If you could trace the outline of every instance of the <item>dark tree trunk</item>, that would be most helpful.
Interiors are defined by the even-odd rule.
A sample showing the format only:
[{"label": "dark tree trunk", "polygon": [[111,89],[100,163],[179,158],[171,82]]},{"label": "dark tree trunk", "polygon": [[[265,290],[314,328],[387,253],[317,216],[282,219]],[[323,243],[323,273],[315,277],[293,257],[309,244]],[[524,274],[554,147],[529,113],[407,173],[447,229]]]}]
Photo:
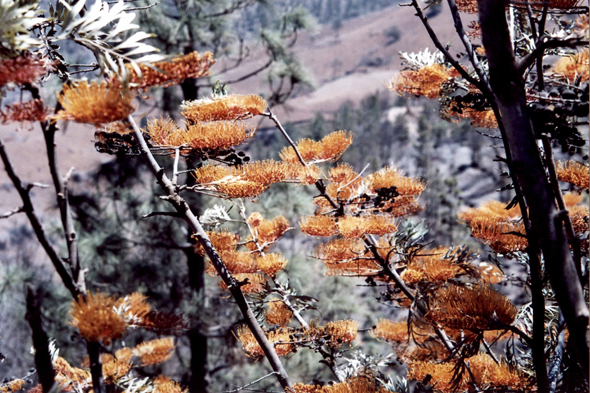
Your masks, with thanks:
[{"label": "dark tree trunk", "polygon": [[482,33],[482,38],[489,64],[491,85],[502,119],[505,130],[503,137],[506,148],[510,151],[513,180],[522,191],[528,210],[533,237],[528,239],[542,251],[546,271],[569,330],[577,362],[588,381],[589,355],[589,346],[587,336],[589,313],[583,291],[567,240],[563,223],[555,204],[556,198],[550,185],[539,152],[531,122],[527,112],[524,81],[515,60],[505,14],[506,0],[478,0],[479,14]]}]

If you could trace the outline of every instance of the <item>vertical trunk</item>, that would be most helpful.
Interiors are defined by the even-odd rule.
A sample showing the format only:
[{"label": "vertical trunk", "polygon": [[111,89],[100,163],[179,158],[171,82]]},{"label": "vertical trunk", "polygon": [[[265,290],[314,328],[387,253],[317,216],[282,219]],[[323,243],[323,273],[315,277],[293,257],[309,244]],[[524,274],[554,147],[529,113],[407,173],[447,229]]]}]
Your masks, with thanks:
[{"label": "vertical trunk", "polygon": [[589,347],[587,335],[589,313],[580,281],[570,251],[562,221],[555,206],[555,196],[546,175],[536,142],[530,119],[527,112],[524,84],[521,74],[517,68],[505,14],[506,0],[478,0],[479,14],[482,33],[482,38],[489,64],[491,86],[500,111],[505,129],[504,142],[511,154],[513,179],[521,189],[528,209],[533,237],[529,240],[542,251],[546,271],[567,324],[575,351],[574,355],[587,381],[589,364]]},{"label": "vertical trunk", "polygon": [[[208,393],[208,389],[209,379],[207,362],[208,348],[208,339],[202,332],[199,325],[188,332],[188,337],[190,341],[191,361],[190,369],[191,371],[191,377],[188,385],[190,393]],[[204,274],[205,268],[204,257],[195,253],[192,248],[185,250],[189,272],[189,284],[191,289],[202,296],[204,296],[205,287]]]}]

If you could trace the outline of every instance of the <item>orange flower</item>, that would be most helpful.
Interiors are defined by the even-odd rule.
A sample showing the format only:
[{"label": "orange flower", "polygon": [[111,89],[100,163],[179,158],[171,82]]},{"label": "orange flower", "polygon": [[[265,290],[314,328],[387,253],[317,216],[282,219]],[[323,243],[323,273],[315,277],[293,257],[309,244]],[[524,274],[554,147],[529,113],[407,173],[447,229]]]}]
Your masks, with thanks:
[{"label": "orange flower", "polygon": [[480,284],[471,288],[457,285],[450,285],[437,291],[432,300],[431,308],[425,317],[446,327],[456,329],[494,330],[513,323],[517,313],[517,308],[504,296],[487,285]]},{"label": "orange flower", "polygon": [[367,234],[382,235],[394,232],[398,229],[397,228],[392,219],[388,217],[379,215],[372,215],[368,216],[357,217],[351,216],[346,216],[339,218],[337,225],[341,235],[348,238],[359,238]]},{"label": "orange flower", "polygon": [[558,179],[571,184],[582,189],[589,190],[590,174],[590,170],[588,164],[572,161],[567,161],[563,162],[557,162],[556,169],[556,174]]},{"label": "orange flower", "polygon": [[47,59],[40,58],[26,54],[13,58],[0,59],[0,88],[10,83],[13,83],[19,86],[26,84],[32,84],[37,82],[41,76],[45,75],[53,66]]},{"label": "orange flower", "polygon": [[130,73],[129,81],[133,86],[145,91],[150,87],[154,86],[165,87],[178,84],[188,78],[198,78],[209,75],[209,69],[215,62],[212,52],[206,52],[202,55],[195,51],[186,55],[174,57],[170,60],[154,63],[150,65],[140,64],[138,66],[142,75],[138,75],[135,68],[130,64],[126,64],[127,71]]},{"label": "orange flower", "polygon": [[288,231],[291,227],[289,222],[284,216],[280,215],[270,220],[264,219],[261,223],[257,228],[258,240],[262,245],[270,244],[275,242]]},{"label": "orange flower", "polygon": [[212,122],[208,123],[204,123],[190,124],[186,131],[179,134],[178,139],[175,139],[176,143],[186,145],[195,150],[224,150],[240,144],[253,137],[256,131],[254,127],[241,122]]},{"label": "orange flower", "polygon": [[[232,251],[236,249],[240,239],[239,235],[230,232],[225,230],[219,232],[211,231],[207,231],[206,233],[214,248],[220,253],[227,251]],[[205,255],[205,251],[198,240],[195,246],[195,252],[201,255]]]},{"label": "orange flower", "polygon": [[154,387],[153,393],[187,393],[188,390],[183,388],[176,382],[171,380],[167,377],[160,375],[154,379],[153,383]]},{"label": "orange flower", "polygon": [[138,356],[141,361],[141,365],[144,366],[162,363],[168,360],[172,356],[175,347],[173,337],[167,337],[143,342],[135,347],[132,351],[133,355]]},{"label": "orange flower", "polygon": [[148,120],[147,125],[147,134],[150,136],[152,144],[159,146],[178,146],[182,144],[181,131],[175,121],[168,117],[165,119],[161,118],[157,119]]},{"label": "orange flower", "polygon": [[266,274],[271,277],[275,277],[279,271],[284,270],[288,262],[281,254],[275,253],[270,253],[263,256],[256,258],[256,262],[258,269]]},{"label": "orange flower", "polygon": [[415,71],[410,70],[406,71],[401,71],[399,76],[395,79],[387,86],[390,90],[395,91],[401,94],[411,94],[417,96],[425,96],[431,99],[440,97],[443,84],[449,81],[451,77],[446,67],[439,64],[433,64],[421,68]]},{"label": "orange flower", "polygon": [[49,111],[45,106],[43,100],[37,99],[24,102],[17,102],[5,107],[4,111],[0,111],[0,120],[6,124],[17,121],[22,122],[28,121],[29,122],[37,121],[41,122],[46,120],[49,115]]},{"label": "orange flower", "polygon": [[109,354],[101,354],[103,376],[105,379],[106,383],[115,383],[119,378],[125,377],[130,370],[132,366],[132,364],[126,361],[122,361],[115,357]]},{"label": "orange flower", "polygon": [[353,341],[356,337],[358,332],[358,322],[351,320],[341,320],[339,321],[328,322],[325,326],[325,331],[330,341],[329,346],[334,347],[339,346],[345,343],[349,343]]},{"label": "orange flower", "polygon": [[[337,160],[353,141],[353,135],[349,134],[345,131],[336,131],[324,137],[321,141],[317,142],[310,139],[306,139],[300,140],[297,144],[297,148],[305,162],[316,162],[333,161]],[[298,162],[299,160],[293,147],[285,147],[279,154],[282,160],[289,162]]]},{"label": "orange flower", "polygon": [[114,306],[117,313],[124,316],[125,322],[131,325],[139,324],[147,314],[151,311],[151,307],[146,301],[147,297],[145,295],[135,292],[130,295],[117,299]]},{"label": "orange flower", "polygon": [[327,243],[319,245],[315,250],[314,257],[320,259],[328,261],[332,263],[355,259],[364,254],[365,252],[365,247],[362,240],[357,240],[337,238]]},{"label": "orange flower", "polygon": [[302,232],[308,235],[313,236],[331,236],[337,234],[337,225],[333,217],[322,215],[318,216],[309,216],[303,217],[299,223]]},{"label": "orange flower", "polygon": [[577,53],[577,54],[561,58],[553,65],[552,70],[556,73],[567,79],[568,81],[572,82],[578,79],[583,82],[588,81],[589,79],[589,49],[586,48]]},{"label": "orange flower", "polygon": [[[290,343],[292,341],[290,337],[291,331],[287,329],[279,329],[275,331],[265,332],[266,337],[273,345],[278,356],[283,356],[290,353],[296,349],[294,345]],[[247,356],[257,359],[264,356],[264,352],[247,326],[239,326],[236,333],[237,338],[241,343],[244,351]],[[288,344],[279,344],[283,342]]]},{"label": "orange flower", "polygon": [[406,177],[397,169],[389,167],[386,167],[374,173],[367,177],[368,187],[374,192],[379,189],[385,188],[396,187],[396,191],[402,196],[409,195],[418,195],[425,189],[425,184],[417,179]]},{"label": "orange flower", "polygon": [[135,108],[131,103],[135,95],[131,91],[123,92],[119,89],[109,88],[105,81],[99,84],[95,82],[89,84],[86,80],[68,85],[64,85],[62,93],[58,95],[58,100],[64,109],[58,112],[52,119],[74,120],[80,123],[89,123],[97,125],[112,122],[123,119],[134,112]]},{"label": "orange flower", "polygon": [[219,97],[209,98],[185,102],[181,106],[181,112],[184,117],[193,122],[226,120],[228,121],[243,120],[264,113],[267,107],[266,101],[261,97],[257,95],[246,95],[248,96],[234,94]]},{"label": "orange flower", "polygon": [[72,318],[71,325],[77,328],[84,339],[92,342],[103,341],[107,344],[111,339],[123,337],[122,336],[127,326],[123,316],[117,313],[114,308],[116,301],[114,297],[109,297],[101,293],[93,294],[88,292],[86,299],[79,295],[78,301],[73,301],[71,307],[71,311]]},{"label": "orange flower", "polygon": [[266,321],[270,324],[278,325],[284,327],[291,321],[293,314],[291,310],[281,301],[272,301],[267,304],[268,310],[265,317]]}]

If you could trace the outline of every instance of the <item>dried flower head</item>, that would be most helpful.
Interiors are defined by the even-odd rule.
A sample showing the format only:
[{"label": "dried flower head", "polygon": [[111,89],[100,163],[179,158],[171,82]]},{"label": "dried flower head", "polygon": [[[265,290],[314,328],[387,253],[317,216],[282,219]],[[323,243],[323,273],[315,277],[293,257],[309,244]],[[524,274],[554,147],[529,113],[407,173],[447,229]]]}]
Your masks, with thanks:
[{"label": "dried flower head", "polygon": [[381,382],[377,379],[367,374],[360,374],[356,376],[350,377],[343,381],[332,385],[321,386],[317,385],[306,385],[302,383],[293,384],[293,392],[296,393],[390,393],[390,391],[383,387]]},{"label": "dried flower head", "polygon": [[392,91],[402,94],[409,94],[417,96],[424,96],[431,99],[439,97],[444,83],[449,81],[451,77],[446,67],[440,64],[431,64],[414,71],[414,70],[401,71],[398,77],[393,80],[387,87]]},{"label": "dried flower head", "polygon": [[[484,389],[489,387],[500,388],[507,388],[511,390],[522,391],[527,389],[528,383],[526,377],[514,371],[507,365],[502,363],[498,365],[488,354],[479,354],[466,360],[474,379],[476,385]],[[466,389],[472,381],[469,373],[464,372],[459,381],[459,386],[455,387],[452,380],[454,373],[455,363],[450,363],[413,362],[409,364],[408,375],[408,379],[421,381],[428,373],[432,378],[432,385],[436,384],[438,390],[448,392]]]},{"label": "dried flower head", "polygon": [[150,141],[156,146],[179,146],[182,144],[181,131],[175,121],[168,117],[166,118],[152,119],[147,121],[147,133],[150,137]]},{"label": "dried flower head", "polygon": [[275,277],[278,272],[285,269],[288,262],[284,257],[284,256],[278,253],[269,253],[262,256],[256,258],[256,262],[258,269],[266,274],[271,277]]},{"label": "dried flower head", "polygon": [[179,84],[188,78],[198,78],[209,75],[209,69],[215,62],[212,52],[206,52],[202,55],[195,51],[185,55],[174,57],[167,61],[157,62],[150,65],[140,64],[138,65],[141,75],[137,74],[136,69],[130,64],[125,64],[129,75],[129,81],[131,85],[145,91],[151,86],[167,87],[173,85]]},{"label": "dried flower head", "polygon": [[25,383],[25,380],[17,378],[7,382],[0,385],[0,393],[4,393],[15,392],[22,389]]},{"label": "dried flower head", "polygon": [[107,384],[115,383],[118,380],[127,375],[131,368],[132,364],[128,362],[119,360],[119,359],[109,354],[101,354],[103,376]]},{"label": "dried flower head", "polygon": [[187,146],[195,150],[224,150],[237,145],[241,144],[254,136],[256,130],[253,126],[240,122],[209,122],[205,123],[190,124],[184,132],[179,133],[177,143]]},{"label": "dried flower head", "polygon": [[[205,231],[214,248],[220,253],[227,251],[234,251],[237,247],[238,243],[240,239],[239,235],[231,233],[227,230],[223,230],[219,232],[211,231]],[[205,255],[205,251],[198,240],[195,246],[195,252],[201,255]],[[192,238],[195,238],[194,234]]]},{"label": "dried flower head", "polygon": [[0,59],[0,88],[11,83],[21,86],[27,84],[33,84],[37,82],[39,78],[47,73],[54,65],[46,59],[36,57],[28,54],[24,54],[14,58],[8,58]]},{"label": "dried flower head", "polygon": [[327,243],[320,244],[316,249],[313,257],[333,263],[353,260],[363,255],[366,250],[362,240],[357,240],[338,238],[336,238]]},{"label": "dried flower head", "polygon": [[454,258],[445,257],[450,248],[440,247],[436,249],[425,251],[425,255],[419,255],[413,258],[407,265],[407,269],[402,272],[401,276],[407,284],[414,284],[419,281],[426,280],[432,282],[444,282],[454,278],[465,273],[466,266],[455,263]]},{"label": "dried flower head", "polygon": [[475,0],[457,0],[456,2],[457,8],[458,6],[459,11],[470,14],[477,14],[478,12],[477,1]]},{"label": "dried flower head", "polygon": [[401,322],[395,322],[385,319],[379,319],[379,320],[376,326],[372,331],[372,335],[377,338],[381,338],[386,340],[398,343],[407,342],[409,339],[409,332],[408,325],[405,321]]},{"label": "dried flower head", "polygon": [[584,82],[589,80],[589,49],[585,48],[576,54],[561,58],[553,65],[552,70],[566,79],[571,82],[578,80]]},{"label": "dried flower head", "polygon": [[[291,343],[291,330],[283,328],[265,333],[267,338],[273,345],[278,356],[284,356],[290,353],[296,349],[294,344]],[[238,327],[236,334],[237,338],[241,343],[244,351],[247,356],[257,359],[264,356],[264,352],[258,343],[248,327],[243,325],[243,326]],[[283,342],[288,344],[279,344]]]},{"label": "dried flower head", "polygon": [[342,320],[338,321],[328,322],[325,326],[325,332],[330,340],[329,345],[333,347],[352,342],[356,338],[358,331],[358,322],[351,320]]},{"label": "dried flower head", "polygon": [[301,231],[306,234],[312,236],[332,236],[336,234],[338,230],[336,221],[333,217],[325,215],[320,215],[318,216],[307,216],[303,217],[299,223]]},{"label": "dried flower head", "polygon": [[139,324],[151,310],[150,306],[146,301],[147,297],[139,292],[135,292],[130,295],[117,299],[114,306],[116,311],[119,315],[123,315],[126,323],[131,326]]},{"label": "dried flower head", "polygon": [[132,357],[133,357],[133,352],[131,348],[127,347],[123,347],[115,352],[115,356],[119,361],[128,363],[130,362]]},{"label": "dried flower head", "polygon": [[53,367],[56,373],[56,381],[61,385],[68,384],[72,382],[81,384],[85,382],[90,379],[90,375],[87,371],[71,366],[65,359],[61,357],[57,357],[53,363]]},{"label": "dried flower head", "polygon": [[[297,144],[297,148],[305,162],[316,162],[333,161],[337,160],[353,141],[353,135],[344,131],[336,131],[325,136],[321,141],[317,142],[310,139],[302,139]],[[285,147],[279,154],[282,160],[289,162],[299,162],[298,156],[292,147]]]},{"label": "dried flower head", "polygon": [[97,125],[117,121],[125,118],[129,115],[134,112],[135,108],[131,103],[135,95],[131,91],[123,92],[118,89],[110,88],[107,84],[103,82],[99,84],[94,82],[81,81],[81,82],[63,86],[62,93],[58,95],[58,99],[64,109],[58,112],[52,119],[74,120],[80,123],[88,123]]},{"label": "dried flower head", "polygon": [[278,325],[284,328],[292,320],[293,314],[291,310],[286,306],[284,302],[280,301],[272,301],[267,304],[268,309],[265,317],[266,321],[270,324]]},{"label": "dried flower head", "polygon": [[573,161],[569,161],[561,162],[557,161],[556,170],[557,178],[562,181],[569,183],[579,188],[589,190],[590,174],[590,169],[587,164]]},{"label": "dried flower head", "polygon": [[115,310],[115,305],[116,301],[114,297],[110,297],[101,293],[94,294],[88,291],[86,299],[79,295],[78,301],[72,301],[71,310],[72,319],[71,325],[77,328],[84,339],[92,342],[103,341],[108,343],[112,339],[122,337],[127,325],[122,315],[118,314]]},{"label": "dried flower head", "polygon": [[482,262],[478,264],[477,269],[481,278],[484,283],[489,284],[496,284],[505,280],[505,276],[503,272],[494,264],[486,262]]},{"label": "dried flower head", "polygon": [[43,100],[37,99],[27,101],[25,102],[17,102],[6,106],[3,111],[0,111],[0,121],[6,124],[17,121],[20,122],[41,122],[46,120],[49,115],[49,111],[45,106]]},{"label": "dried flower head", "polygon": [[244,180],[233,181],[221,182],[216,185],[217,191],[223,194],[229,198],[254,198],[258,196],[264,192],[267,188],[267,186],[256,182]]},{"label": "dried flower head", "polygon": [[164,338],[146,341],[136,346],[132,351],[134,355],[140,358],[142,367],[144,366],[163,363],[168,360],[172,356],[175,347],[173,338],[171,337]]},{"label": "dried flower head", "polygon": [[153,393],[187,393],[188,390],[183,388],[180,384],[172,380],[167,377],[160,375],[154,379],[153,384],[154,388]]},{"label": "dried flower head", "polygon": [[[287,219],[281,215],[282,216],[277,216],[270,220],[263,218],[262,220],[256,229],[256,234],[258,243],[263,249],[267,249],[272,244],[278,240],[282,236],[291,228],[291,225]],[[252,237],[249,237],[246,244],[253,252],[256,248],[253,244]]]},{"label": "dried flower head", "polygon": [[381,215],[371,215],[367,216],[358,216],[360,217],[348,216],[340,217],[337,224],[340,234],[345,237],[350,238],[359,238],[366,234],[383,235],[394,232],[398,229],[392,218]]},{"label": "dried flower head", "polygon": [[189,120],[193,122],[212,121],[226,120],[228,121],[243,120],[264,113],[267,107],[266,101],[261,97],[257,95],[241,95],[234,94],[229,95],[183,102],[180,107],[182,115]]},{"label": "dried flower head", "polygon": [[428,319],[449,328],[460,329],[494,330],[512,324],[517,314],[517,308],[504,296],[487,285],[481,283],[471,288],[466,286],[449,285],[438,290],[432,300],[431,308],[426,315]]},{"label": "dried flower head", "polygon": [[368,188],[374,192],[379,189],[395,187],[397,192],[402,196],[413,195],[418,195],[425,189],[425,184],[417,179],[406,177],[400,170],[390,167],[386,167],[374,173],[367,177]]},{"label": "dried flower head", "polygon": [[[220,256],[229,272],[233,274],[240,273],[254,273],[259,270],[253,255],[247,252],[232,250],[227,250],[225,251],[218,251]],[[206,268],[207,273],[212,276],[218,275],[212,264],[208,264]]]}]

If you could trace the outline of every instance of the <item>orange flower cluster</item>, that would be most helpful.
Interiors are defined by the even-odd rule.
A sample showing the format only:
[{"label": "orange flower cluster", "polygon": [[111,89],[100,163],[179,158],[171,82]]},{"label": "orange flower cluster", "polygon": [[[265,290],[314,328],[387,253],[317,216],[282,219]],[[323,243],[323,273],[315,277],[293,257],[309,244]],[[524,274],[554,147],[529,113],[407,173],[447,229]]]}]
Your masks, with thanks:
[{"label": "orange flower cluster", "polygon": [[475,0],[456,0],[456,4],[459,11],[470,14],[477,14],[478,12],[477,1]]},{"label": "orange flower cluster", "polygon": [[509,253],[525,250],[528,245],[527,239],[525,235],[525,229],[521,219],[520,210],[517,206],[510,210],[506,210],[504,204],[498,201],[491,201],[476,209],[468,209],[458,215],[460,219],[465,221],[469,226],[473,236],[481,242],[488,245],[495,251],[499,253]]},{"label": "orange flower cluster", "polygon": [[39,58],[28,54],[24,54],[14,58],[8,58],[0,59],[0,88],[11,83],[13,83],[19,86],[36,83],[40,77],[46,74],[54,66],[47,59]]},{"label": "orange flower cluster", "polygon": [[[466,361],[475,380],[475,384],[479,387],[483,389],[490,387],[498,388],[502,387],[517,391],[524,391],[528,386],[527,378],[513,370],[507,364],[498,364],[487,354],[481,353],[470,358]],[[443,392],[452,392],[457,391],[454,387],[452,381],[455,364],[451,363],[414,362],[409,364],[407,378],[413,380],[421,381],[429,374],[432,378],[431,384],[436,386],[437,390]],[[458,390],[462,391],[468,389],[471,382],[471,378],[466,371],[461,378]]]},{"label": "orange flower cluster", "polygon": [[151,310],[150,306],[145,302],[146,297],[138,293],[134,293],[130,295],[117,299],[101,293],[94,294],[89,292],[85,299],[81,296],[77,300],[72,302],[71,311],[72,319],[71,324],[78,329],[82,337],[89,341],[94,342],[101,341],[108,343],[113,339],[122,337],[125,331],[129,327],[143,326],[144,319],[147,317]]},{"label": "orange flower cluster", "polygon": [[386,167],[372,174],[367,177],[368,188],[373,192],[379,189],[385,188],[396,187],[397,192],[402,196],[419,196],[425,187],[425,184],[421,181],[417,179],[404,176],[400,170],[390,167]]},{"label": "orange flower cluster", "polygon": [[162,375],[155,378],[153,382],[154,389],[152,393],[187,393],[187,389],[182,388],[180,384],[172,380],[165,376]]},{"label": "orange flower cluster", "polygon": [[110,354],[102,354],[101,356],[103,376],[106,383],[111,384],[116,383],[116,381],[126,376],[132,368],[132,364],[127,361],[123,361]]},{"label": "orange flower cluster", "polygon": [[123,336],[127,326],[123,316],[115,311],[115,307],[116,299],[101,293],[94,294],[88,293],[85,300],[81,295],[77,301],[72,302],[71,312],[72,318],[71,324],[79,330],[81,336],[88,341],[94,342],[101,341],[108,343],[112,339],[119,338]]},{"label": "orange flower cluster", "polygon": [[66,391],[74,391],[72,385],[79,386],[91,386],[90,373],[79,368],[71,366],[63,357],[57,357],[53,363],[53,367],[55,371],[55,381]]},{"label": "orange flower cluster", "polygon": [[[336,131],[325,136],[321,141],[317,142],[310,139],[302,139],[297,144],[297,148],[303,159],[307,162],[318,163],[328,161],[336,161],[351,144],[353,140],[353,134],[342,131]],[[286,147],[278,154],[283,161],[294,163],[299,162],[296,152],[292,147]]]},{"label": "orange flower cluster", "polygon": [[173,338],[169,337],[147,341],[146,341],[138,345],[132,350],[132,354],[140,358],[142,367],[144,366],[163,363],[168,360],[172,356],[175,347]]},{"label": "orange flower cluster", "polygon": [[577,80],[584,82],[589,80],[589,49],[585,48],[576,54],[559,59],[552,67],[552,71],[560,75],[571,82]]},{"label": "orange flower cluster", "polygon": [[58,100],[64,109],[53,116],[53,119],[74,120],[80,123],[88,123],[98,125],[117,121],[125,118],[136,109],[131,103],[135,95],[130,91],[123,92],[119,89],[110,87],[104,82],[100,83],[83,81],[69,85],[64,85],[61,94],[58,95]]},{"label": "orange flower cluster", "polygon": [[569,183],[579,188],[588,190],[590,181],[590,169],[587,164],[573,161],[569,161],[561,162],[557,161],[556,170],[557,178],[562,181]]},{"label": "orange flower cluster", "polygon": [[449,249],[444,247],[440,247],[434,250],[424,251],[429,255],[417,256],[411,260],[407,267],[400,276],[406,284],[414,284],[420,281],[425,280],[431,282],[445,282],[467,272],[464,267],[453,262],[451,258],[443,258]]},{"label": "orange flower cluster", "polygon": [[268,310],[265,316],[267,323],[284,327],[292,320],[293,314],[291,310],[286,306],[284,302],[280,301],[272,301],[267,304]]},{"label": "orange flower cluster", "polygon": [[25,383],[25,380],[21,379],[13,379],[13,380],[1,385],[0,386],[0,393],[4,393],[15,392],[22,389]]},{"label": "orange flower cluster", "polygon": [[[341,320],[327,323],[325,326],[315,326],[312,324],[307,328],[303,329],[283,328],[266,332],[267,339],[273,344],[278,355],[283,356],[288,354],[296,350],[296,343],[300,341],[308,342],[322,340],[329,346],[334,348],[339,347],[346,343],[349,344],[356,338],[358,331],[358,322],[350,320]],[[240,326],[237,331],[237,339],[241,342],[243,349],[247,356],[254,358],[259,358],[264,356],[262,349],[247,326]]]},{"label": "orange flower cluster", "polygon": [[[296,350],[295,345],[291,342],[295,341],[291,337],[294,331],[287,328],[282,328],[277,330],[266,332],[267,339],[274,345],[274,348],[278,356],[284,356]],[[260,358],[264,356],[264,352],[247,326],[240,326],[237,330],[236,335],[237,339],[241,342],[243,350],[247,356],[256,359]]]},{"label": "orange flower cluster", "polygon": [[366,234],[382,235],[394,232],[398,229],[392,219],[392,218],[380,215],[372,215],[353,217],[355,216],[345,216],[337,219],[333,217],[324,215],[316,215],[303,217],[299,224],[303,233],[312,236],[330,236],[338,234],[351,239],[360,238]]},{"label": "orange flower cluster", "polygon": [[181,112],[184,117],[193,122],[212,121],[230,121],[243,120],[254,116],[263,114],[267,107],[266,101],[261,97],[257,95],[239,95],[235,94],[224,96],[211,98],[207,98],[194,101],[184,102],[181,106]]},{"label": "orange flower cluster", "polygon": [[[227,251],[234,251],[237,247],[240,240],[239,235],[230,232],[226,230],[220,231],[207,231],[206,233],[212,244],[215,249],[220,253]],[[205,255],[205,250],[197,240],[195,247],[195,252],[201,255]]]},{"label": "orange flower cluster", "polygon": [[125,65],[129,75],[129,81],[133,87],[145,90],[153,86],[166,87],[182,83],[185,79],[192,78],[198,78],[209,75],[209,69],[215,62],[212,52],[206,52],[202,55],[195,51],[189,54],[175,57],[167,61],[157,62],[148,66],[143,64],[138,65],[141,74],[138,74],[135,68],[130,64]]},{"label": "orange flower cluster", "polygon": [[36,99],[25,102],[17,102],[6,106],[3,111],[0,111],[0,121],[6,124],[17,121],[20,122],[34,122],[38,121],[41,122],[46,120],[49,115],[49,111],[45,106],[43,100],[37,99]]},{"label": "orange flower cluster", "polygon": [[432,300],[431,308],[427,314],[426,318],[443,326],[455,329],[493,330],[512,324],[517,314],[517,308],[504,296],[487,285],[479,284],[473,287],[454,285],[449,285],[438,290]]},{"label": "orange flower cluster", "polygon": [[440,97],[441,92],[443,85],[452,79],[447,68],[440,64],[434,64],[425,66],[417,70],[413,70],[401,71],[398,77],[393,80],[387,87],[392,91],[402,94],[409,94],[417,96],[424,96],[431,99]]},{"label": "orange flower cluster", "polygon": [[348,378],[344,381],[328,386],[312,385],[308,385],[301,383],[294,384],[292,390],[295,393],[373,393],[390,393],[390,391],[384,388],[379,381],[368,375],[360,375]]},{"label": "orange flower cluster", "polygon": [[498,128],[497,120],[493,110],[478,110],[470,108],[469,107],[460,109],[458,107],[453,101],[448,107],[442,109],[442,115],[448,120],[457,123],[464,119],[470,120],[472,126],[478,128]]},{"label": "orange flower cluster", "polygon": [[231,167],[219,165],[207,165],[196,169],[193,174],[197,182],[205,186],[209,190],[218,192],[230,198],[249,197],[256,197],[266,190],[270,185],[279,182],[299,182],[305,184],[312,184],[316,182],[319,177],[319,168],[312,166],[305,167],[296,164],[285,162],[279,162],[271,160],[267,160],[243,164],[236,167]]},{"label": "orange flower cluster", "polygon": [[[257,225],[253,225],[257,237],[256,241],[265,250],[287,232],[291,227],[289,221],[282,215],[275,217],[271,220],[265,219],[260,214],[260,218],[256,218]],[[246,240],[246,244],[252,252],[254,251],[253,240],[250,236]]]}]

